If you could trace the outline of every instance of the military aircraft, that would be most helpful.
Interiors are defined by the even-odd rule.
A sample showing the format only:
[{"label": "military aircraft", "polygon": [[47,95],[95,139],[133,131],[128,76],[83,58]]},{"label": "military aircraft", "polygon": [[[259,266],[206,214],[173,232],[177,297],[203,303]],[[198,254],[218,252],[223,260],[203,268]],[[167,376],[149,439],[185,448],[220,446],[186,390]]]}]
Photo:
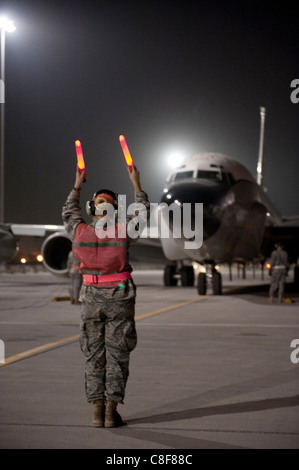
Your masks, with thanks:
[{"label": "military aircraft", "polygon": [[[287,250],[292,253],[293,257],[298,257],[298,250],[295,241],[299,234],[299,227],[290,227],[290,221],[283,220],[269,199],[263,187],[257,183],[249,171],[240,163],[225,155],[214,153],[203,153],[189,158],[185,163],[174,170],[168,177],[161,202],[171,205],[175,202],[181,206],[187,202],[193,204],[203,201],[203,242],[200,248],[194,249],[184,249],[185,237],[172,237],[160,239],[165,256],[171,261],[165,268],[164,275],[164,285],[175,285],[180,276],[182,285],[194,285],[194,270],[191,262],[198,262],[206,268],[206,272],[199,272],[197,281],[198,294],[206,294],[207,280],[211,279],[213,294],[221,294],[222,288],[221,274],[215,267],[220,264],[245,263],[255,260],[263,262],[274,248],[275,241],[284,240]],[[174,234],[178,229],[172,219],[168,218],[171,229]]]},{"label": "military aircraft", "polygon": [[[211,282],[212,290],[216,296],[222,293],[222,275],[216,268],[217,264],[247,263],[258,259],[262,264],[270,254],[276,241],[283,241],[292,261],[297,261],[298,255],[299,219],[285,219],[280,216],[268,197],[263,185],[263,137],[265,114],[265,109],[260,107],[261,123],[260,148],[257,169],[257,179],[254,178],[247,168],[237,161],[226,155],[207,152],[190,157],[184,163],[173,170],[166,180],[165,186],[155,218],[156,222],[166,217],[170,236],[164,237],[157,231],[155,236],[141,234],[141,239],[137,245],[146,244],[148,249],[159,246],[163,251],[164,257],[167,261],[164,271],[164,285],[169,286],[176,285],[179,278],[182,286],[194,285],[195,280],[193,263],[196,262],[205,267],[206,272],[199,272],[197,279],[197,291],[201,295],[206,293],[208,282]],[[0,228],[0,262],[5,262],[12,258],[16,249],[16,236],[32,235],[44,237],[41,249],[44,266],[54,275],[67,275],[67,258],[72,246],[63,226],[3,224]],[[183,216],[177,221],[165,207],[175,204],[183,210],[185,203],[191,204],[191,224],[193,231],[202,230],[202,243],[200,247],[186,249],[186,241],[192,241],[177,225],[183,223]],[[196,227],[195,207],[197,203],[202,203],[202,227]],[[179,230],[182,236],[174,236]],[[299,268],[295,268],[297,277]]]},{"label": "military aircraft", "polygon": [[[264,156],[263,152],[266,109],[261,106],[260,111],[261,121],[260,140],[256,180],[242,164],[226,155],[206,152],[189,158],[181,165],[174,169],[167,179],[161,201],[169,206],[175,203],[182,208],[187,203],[192,204],[193,210],[191,224],[195,230],[196,221],[194,213],[196,203],[203,202],[203,244],[196,249],[185,249],[186,236],[176,237],[160,238],[164,253],[170,262],[166,266],[164,272],[164,285],[176,285],[179,277],[182,285],[194,285],[193,261],[205,267],[204,272],[199,272],[197,280],[197,291],[201,295],[206,293],[208,281],[211,282],[213,294],[222,294],[222,276],[216,266],[223,263],[231,264],[235,262],[246,264],[258,260],[263,263],[274,248],[275,241],[283,241],[292,261],[297,261],[299,252],[298,246],[299,232],[299,218],[282,218],[267,195],[263,183]],[[184,220],[169,218],[169,211],[162,211],[160,217],[167,217],[172,233],[184,232],[178,225]],[[298,280],[298,270],[296,266],[295,273]]]}]

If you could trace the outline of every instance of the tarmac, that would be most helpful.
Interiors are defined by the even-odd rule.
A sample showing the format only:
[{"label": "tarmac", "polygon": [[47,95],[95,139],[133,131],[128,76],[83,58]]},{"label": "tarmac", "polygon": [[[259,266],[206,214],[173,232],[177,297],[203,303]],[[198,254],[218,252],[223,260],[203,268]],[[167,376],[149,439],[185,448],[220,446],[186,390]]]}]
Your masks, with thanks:
[{"label": "tarmac", "polygon": [[[287,285],[286,296],[291,303],[268,303],[269,278],[262,279],[259,273],[248,273],[245,280],[234,275],[232,282],[224,272],[224,295],[213,296],[209,289],[206,296],[198,296],[196,287],[164,287],[162,270],[136,270],[133,277],[137,286],[136,321],[138,345],[131,355],[130,372],[124,405],[117,407],[127,425],[119,428],[94,428],[92,424],[92,406],[86,402],[84,388],[84,359],[78,344],[80,306],[68,302],[68,280],[45,273],[0,273],[0,294],[1,302],[0,335],[5,362],[0,363],[0,449],[87,449],[102,450],[97,454],[104,464],[125,464],[140,468],[160,464],[194,464],[198,449],[299,449],[299,294],[294,291],[291,284]],[[135,457],[135,461],[124,461],[125,455]],[[190,461],[175,462],[180,456]],[[166,455],[171,455],[171,461],[166,462]]]}]

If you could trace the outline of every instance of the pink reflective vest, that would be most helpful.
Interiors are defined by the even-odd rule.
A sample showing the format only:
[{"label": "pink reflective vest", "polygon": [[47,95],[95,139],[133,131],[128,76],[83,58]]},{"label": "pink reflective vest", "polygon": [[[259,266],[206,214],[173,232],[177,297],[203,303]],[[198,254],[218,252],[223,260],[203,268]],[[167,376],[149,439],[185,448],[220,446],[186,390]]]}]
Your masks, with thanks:
[{"label": "pink reflective vest", "polygon": [[[99,277],[103,276],[103,282],[106,275],[124,272],[127,262],[127,245],[126,238],[120,238],[117,233],[124,233],[125,224],[116,225],[111,237],[111,232],[103,230],[102,233],[103,237],[98,238],[95,228],[85,223],[80,223],[76,229],[73,244],[73,253],[81,262],[80,267],[83,273],[87,273],[91,271]],[[99,285],[99,282],[88,282],[89,285]],[[104,234],[107,232],[110,236]]]}]

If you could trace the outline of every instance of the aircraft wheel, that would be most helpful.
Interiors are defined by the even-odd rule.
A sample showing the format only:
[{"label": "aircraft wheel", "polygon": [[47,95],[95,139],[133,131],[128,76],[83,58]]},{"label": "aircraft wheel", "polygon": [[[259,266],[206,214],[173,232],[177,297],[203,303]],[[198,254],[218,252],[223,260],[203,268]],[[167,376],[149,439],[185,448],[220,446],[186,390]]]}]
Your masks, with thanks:
[{"label": "aircraft wheel", "polygon": [[194,270],[192,266],[183,266],[180,272],[181,274],[181,282],[182,286],[193,286],[194,284]]},{"label": "aircraft wheel", "polygon": [[213,294],[216,295],[221,295],[222,293],[222,277],[220,273],[218,272],[214,272],[212,276],[212,284]]},{"label": "aircraft wheel", "polygon": [[207,283],[206,274],[204,273],[199,273],[198,276],[197,288],[199,296],[200,295],[205,295],[207,290]]},{"label": "aircraft wheel", "polygon": [[172,265],[167,265],[164,270],[164,285],[167,286],[176,286],[177,284],[177,280],[175,277],[175,275],[176,267]]}]

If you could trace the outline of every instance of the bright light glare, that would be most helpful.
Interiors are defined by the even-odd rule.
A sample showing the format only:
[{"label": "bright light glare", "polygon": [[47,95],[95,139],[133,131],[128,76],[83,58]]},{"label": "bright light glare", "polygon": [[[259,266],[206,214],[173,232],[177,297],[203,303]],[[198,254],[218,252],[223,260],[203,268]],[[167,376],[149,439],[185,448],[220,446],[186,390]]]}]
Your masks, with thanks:
[{"label": "bright light glare", "polygon": [[13,21],[9,20],[5,17],[0,17],[0,29],[3,29],[8,32],[14,32],[16,29],[15,24],[14,26]]},{"label": "bright light glare", "polygon": [[21,258],[20,262],[23,264],[25,264],[27,262],[26,258]]},{"label": "bright light glare", "polygon": [[169,165],[173,168],[175,168],[183,161],[183,157],[178,152],[174,152],[176,153],[171,154],[168,160]]},{"label": "bright light glare", "polygon": [[38,262],[42,262],[43,261],[43,257],[40,253],[39,256],[38,254],[36,258]]}]

